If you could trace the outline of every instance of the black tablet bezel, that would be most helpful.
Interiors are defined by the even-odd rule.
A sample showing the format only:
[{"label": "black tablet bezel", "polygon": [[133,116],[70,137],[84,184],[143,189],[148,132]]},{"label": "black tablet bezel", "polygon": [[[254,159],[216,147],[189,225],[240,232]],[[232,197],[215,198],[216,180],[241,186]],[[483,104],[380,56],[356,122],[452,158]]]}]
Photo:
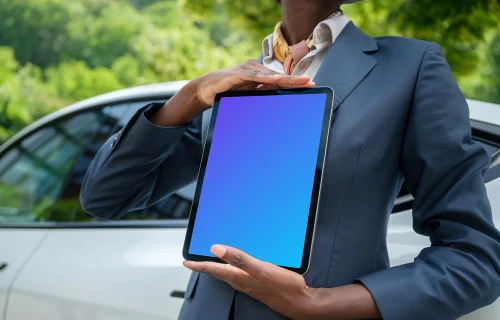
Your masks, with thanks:
[{"label": "black tablet bezel", "polygon": [[317,159],[309,214],[302,258],[301,266],[299,268],[284,266],[279,266],[287,269],[302,274],[307,272],[309,265],[317,213],[322,182],[324,164],[328,142],[329,132],[333,107],[333,90],[328,87],[317,87],[315,88],[281,89],[271,90],[230,91],[218,94],[215,98],[212,113],[202,157],[196,188],[192,204],[190,216],[183,249],[183,256],[186,260],[195,261],[210,261],[223,263],[223,261],[215,257],[190,254],[189,251],[200,195],[211,146],[212,138],[218,111],[220,100],[226,97],[253,96],[305,94],[316,94],[323,93],[327,96],[325,104],[323,121]]}]

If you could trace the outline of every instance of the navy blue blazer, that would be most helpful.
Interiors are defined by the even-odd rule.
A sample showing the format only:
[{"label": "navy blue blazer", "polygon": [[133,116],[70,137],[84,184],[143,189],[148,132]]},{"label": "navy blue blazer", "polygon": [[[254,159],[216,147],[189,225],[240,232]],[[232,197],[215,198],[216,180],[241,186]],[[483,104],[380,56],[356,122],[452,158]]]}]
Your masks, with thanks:
[{"label": "navy blue blazer", "polygon": [[[318,86],[329,86],[335,91],[334,112],[324,173],[324,180],[310,269],[305,278],[310,287],[333,287],[359,282],[365,285],[371,293],[384,319],[453,319],[493,302],[500,294],[500,235],[494,225],[483,178],[489,166],[489,157],[481,145],[472,141],[467,103],[454,78],[439,46],[428,42],[395,37],[371,38],[349,23],[328,52],[314,80]],[[140,110],[128,124],[112,146],[111,140],[100,149],[84,180],[81,201],[86,211],[99,218],[114,219],[134,209],[146,207],[196,179],[201,155],[201,122],[199,117],[188,125],[174,128],[160,128],[151,124],[145,116],[162,105],[151,105]],[[234,298],[236,319],[284,319],[263,304],[208,275],[192,273],[180,319],[227,319]],[[386,243],[388,217],[404,179],[414,198],[413,223],[415,232],[430,237],[431,246],[423,250],[412,263],[390,268]]]}]

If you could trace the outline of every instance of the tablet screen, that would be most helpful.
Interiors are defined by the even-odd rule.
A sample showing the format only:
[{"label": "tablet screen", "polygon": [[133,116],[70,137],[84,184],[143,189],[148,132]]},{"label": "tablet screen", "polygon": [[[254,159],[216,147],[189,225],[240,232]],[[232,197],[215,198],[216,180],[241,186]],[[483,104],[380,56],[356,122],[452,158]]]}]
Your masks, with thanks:
[{"label": "tablet screen", "polygon": [[282,266],[297,268],[301,266],[318,156],[327,95],[323,93],[311,94],[223,97],[220,101],[213,128],[209,135],[211,141],[188,254],[211,256],[210,247],[216,243],[235,247],[261,260]]}]

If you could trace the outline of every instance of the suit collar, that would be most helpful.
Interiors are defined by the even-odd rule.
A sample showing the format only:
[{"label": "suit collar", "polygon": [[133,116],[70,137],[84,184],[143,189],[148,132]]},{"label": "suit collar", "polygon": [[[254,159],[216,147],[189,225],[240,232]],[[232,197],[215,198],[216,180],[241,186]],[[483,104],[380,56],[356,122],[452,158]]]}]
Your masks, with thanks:
[{"label": "suit collar", "polygon": [[368,74],[376,65],[377,61],[365,53],[378,51],[378,46],[374,39],[370,37],[357,28],[351,21],[337,39],[329,48],[324,60],[314,78],[316,85],[321,86],[330,86],[334,91],[334,111]]},{"label": "suit collar", "polygon": [[356,27],[351,20],[346,26],[341,34],[337,40],[339,42],[343,41],[349,43],[347,44],[353,48],[351,49],[358,49],[358,50],[366,53],[378,51],[378,46],[375,40],[371,37],[366,34]]}]

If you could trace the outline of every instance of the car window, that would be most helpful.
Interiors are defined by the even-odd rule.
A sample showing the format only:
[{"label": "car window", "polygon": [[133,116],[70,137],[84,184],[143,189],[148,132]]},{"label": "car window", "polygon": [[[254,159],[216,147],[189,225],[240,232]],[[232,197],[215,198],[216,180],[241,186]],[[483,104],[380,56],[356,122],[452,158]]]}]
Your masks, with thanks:
[{"label": "car window", "polygon": [[[140,101],[126,104],[108,107],[103,110],[106,116],[100,129],[98,134],[88,141],[85,151],[80,156],[77,160],[61,192],[60,196],[55,205],[51,217],[51,221],[62,222],[93,222],[98,220],[84,212],[79,202],[79,194],[83,178],[92,160],[95,156],[99,149],[111,135],[121,130],[130,119],[137,111],[137,110],[150,102]],[[170,195],[148,208],[132,211],[120,219],[123,220],[152,220],[175,219],[187,219],[190,211],[192,197],[185,193],[190,193],[191,189],[185,189],[183,193]]]},{"label": "car window", "polygon": [[145,106],[150,103],[157,102],[165,102],[163,101],[146,101],[148,102],[142,101],[136,101],[138,102],[134,102],[128,103],[129,107],[122,115],[120,119],[120,123],[123,127],[132,117],[137,111],[140,108]]},{"label": "car window", "polygon": [[50,221],[52,208],[61,191],[68,173],[72,170],[76,160],[85,149],[85,141],[94,136],[101,124],[103,117],[102,113],[93,111],[80,114],[73,117],[52,123],[40,129],[10,148],[0,159],[0,223],[32,222],[41,221]]},{"label": "car window", "polygon": [[492,143],[490,143],[483,141],[478,141],[486,150],[490,156],[492,156],[498,152],[500,148],[500,147]]},{"label": "car window", "polygon": [[[79,153],[74,162],[71,169],[68,173],[57,199],[48,218],[48,221],[57,222],[89,221],[93,219],[80,209],[79,200],[79,195],[83,178],[92,160],[97,152],[110,136],[118,131],[122,128],[120,121],[121,117],[130,107],[128,104],[118,105],[105,107],[97,112],[101,115],[99,123],[93,135],[82,141],[82,152]],[[69,125],[84,125],[84,121],[80,121],[77,115],[68,122]]]}]

